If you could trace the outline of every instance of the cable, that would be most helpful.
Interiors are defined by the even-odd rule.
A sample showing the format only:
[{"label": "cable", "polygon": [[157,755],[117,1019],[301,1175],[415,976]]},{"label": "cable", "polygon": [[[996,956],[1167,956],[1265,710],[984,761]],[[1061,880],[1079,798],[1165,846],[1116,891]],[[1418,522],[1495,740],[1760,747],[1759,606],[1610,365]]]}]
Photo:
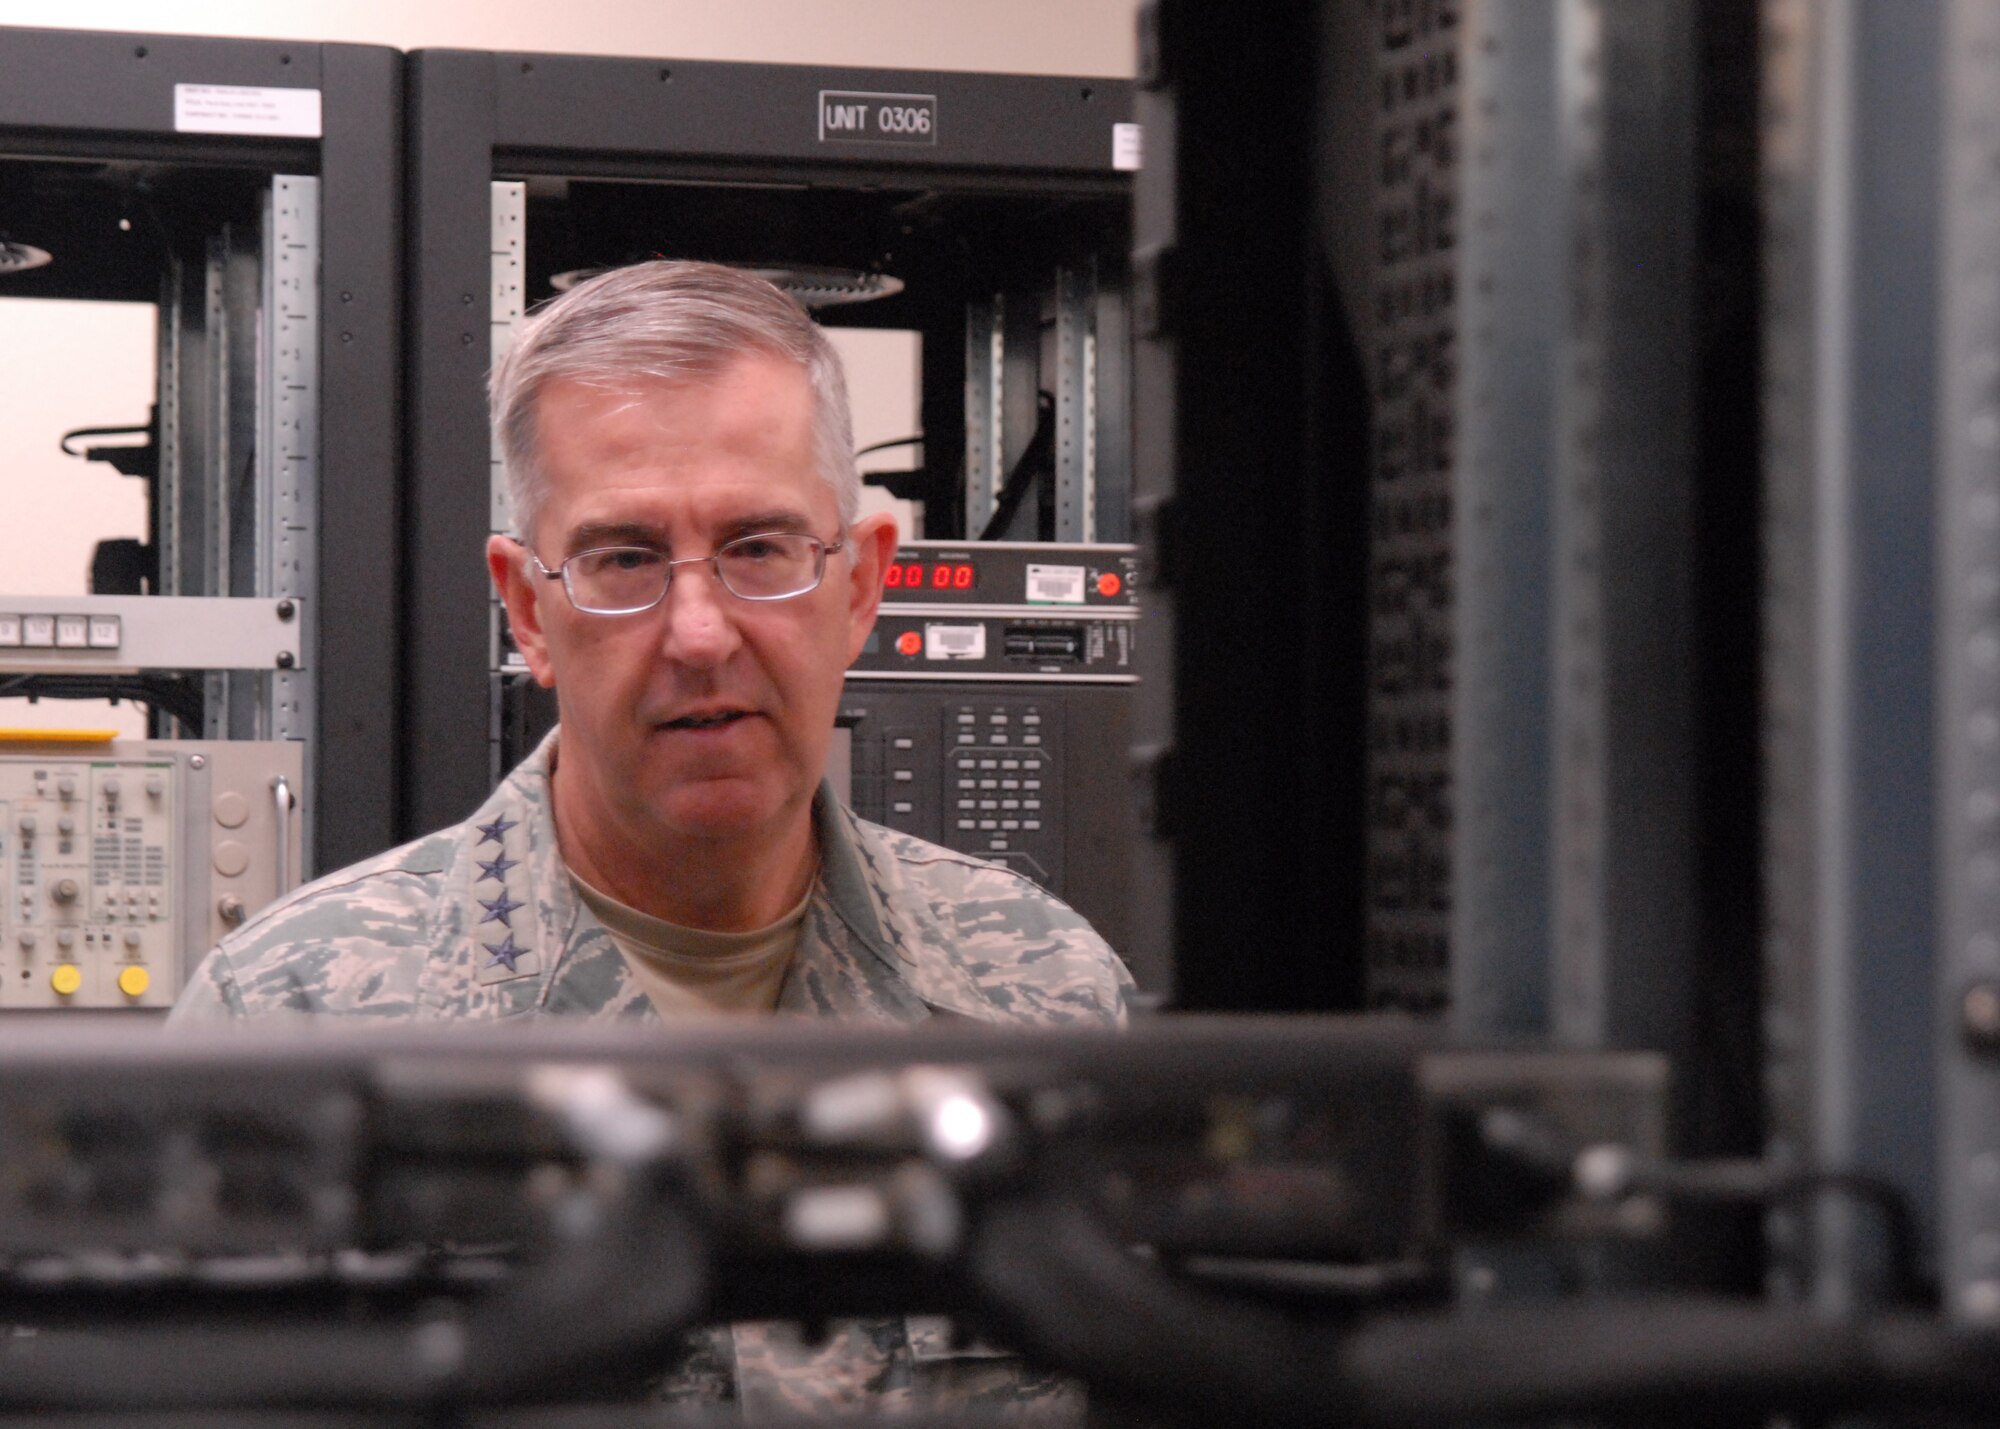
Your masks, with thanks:
[{"label": "cable", "polygon": [[1701,1408],[1772,1412],[1823,1409],[1914,1408],[1988,1412],[2000,1398],[2000,1339],[1951,1332],[1934,1321],[1907,1316],[1846,1323],[1752,1305],[1684,1299],[1627,1304],[1600,1301],[1469,1314],[1378,1317],[1346,1336],[1312,1331],[1275,1315],[1188,1292],[1127,1254],[1074,1206],[1021,1201],[989,1209],[970,1263],[988,1312],[1027,1351],[1104,1389],[1195,1422],[1288,1424],[1327,1422],[1398,1426],[1666,1412],[1698,1418]]},{"label": "cable", "polygon": [[463,1318],[420,1317],[389,1326],[359,1325],[331,1317],[237,1324],[40,1334],[12,1343],[0,1359],[0,1410],[92,1410],[375,1407],[558,1402],[614,1381],[637,1383],[657,1370],[675,1337],[698,1322],[709,1282],[704,1240],[676,1195],[633,1195],[507,1287],[477,1302]]},{"label": "cable", "polygon": [[1512,1107],[1489,1108],[1478,1122],[1479,1137],[1489,1151],[1552,1178],[1598,1201],[1609,1201],[1640,1193],[1691,1204],[1753,1203],[1773,1207],[1810,1200],[1825,1193],[1842,1194],[1874,1209],[1882,1221],[1892,1295],[1897,1304],[1932,1304],[1935,1292],[1922,1276],[1919,1234],[1904,1190],[1883,1178],[1858,1171],[1808,1170],[1788,1173],[1762,1160],[1744,1159],[1678,1162],[1647,1156],[1622,1143],[1578,1147],[1541,1119]]},{"label": "cable", "polygon": [[1936,1288],[1922,1275],[1919,1233],[1904,1190],[1883,1179],[1860,1172],[1809,1171],[1775,1179],[1760,1199],[1770,1206],[1809,1201],[1826,1191],[1842,1194],[1874,1209],[1881,1220],[1887,1248],[1888,1272],[1892,1297],[1898,1303],[1921,1305],[1936,1303]]},{"label": "cable", "polygon": [[186,676],[162,674],[121,675],[32,673],[0,678],[0,697],[24,697],[34,702],[42,698],[81,700],[105,699],[114,702],[123,699],[150,709],[162,710],[188,730],[199,730],[204,718],[205,702],[200,686]]},{"label": "cable", "polygon": [[1630,1304],[1603,1301],[1455,1316],[1399,1317],[1373,1321],[1350,1336],[1338,1356],[1359,1419],[1382,1426],[1670,1412],[1678,1419],[1700,1419],[1704,1410],[1746,1414],[1821,1410],[1904,1409],[1960,1410],[1988,1415],[2000,1396],[2000,1340],[1951,1332],[1934,1321],[1905,1316],[1847,1323],[1731,1302],[1677,1299]]},{"label": "cable", "polygon": [[[106,462],[122,474],[151,480],[157,478],[159,434],[158,408],[156,403],[151,409],[148,424],[75,429],[60,436],[59,445],[62,453],[85,460]],[[145,436],[145,442],[78,449],[72,444],[80,439],[103,436]]]},{"label": "cable", "polygon": [[1029,442],[998,492],[993,513],[977,539],[987,541],[1002,538],[1039,474],[1053,471],[1055,401],[1051,393],[1044,391],[1037,393],[1038,422]]},{"label": "cable", "polygon": [[1007,1341],[1042,1362],[1081,1376],[1093,1389],[1197,1422],[1293,1423],[1341,1422],[1353,1416],[1343,1388],[1329,1373],[1337,1340],[1302,1330],[1279,1315],[1188,1290],[1156,1268],[1129,1255],[1086,1211],[1069,1200],[1024,1195],[987,1205],[978,1216],[966,1263],[983,1311]]},{"label": "cable", "polygon": [[920,445],[926,440],[922,433],[910,436],[875,443],[857,450],[854,454],[856,459],[880,451],[907,446]]},{"label": "cable", "polygon": [[980,1218],[968,1262],[986,1317],[1022,1350],[1111,1394],[1193,1423],[1425,1425],[1519,1419],[1671,1413],[1907,1409],[1988,1413],[2000,1397],[2000,1338],[1956,1332],[1931,1319],[1905,1315],[1854,1322],[1831,1322],[1800,1311],[1686,1297],[1626,1303],[1603,1300],[1465,1314],[1383,1315],[1344,1335],[1300,1325],[1269,1312],[1188,1290],[1123,1250],[1085,1211],[1068,1202],[1029,1197],[991,1205]]}]

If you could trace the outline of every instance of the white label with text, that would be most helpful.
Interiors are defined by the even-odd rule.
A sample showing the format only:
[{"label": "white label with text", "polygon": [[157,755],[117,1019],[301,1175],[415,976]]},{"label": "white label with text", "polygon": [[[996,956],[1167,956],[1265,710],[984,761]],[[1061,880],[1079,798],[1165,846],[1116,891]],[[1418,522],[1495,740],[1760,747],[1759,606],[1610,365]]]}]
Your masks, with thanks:
[{"label": "white label with text", "polygon": [[1026,568],[1026,600],[1031,603],[1082,604],[1086,601],[1087,569],[1081,566],[1028,564]]},{"label": "white label with text", "polygon": [[1112,168],[1122,171],[1136,171],[1142,167],[1143,149],[1143,136],[1142,125],[1135,123],[1115,123],[1113,127],[1112,146]]},{"label": "white label with text", "polygon": [[925,628],[925,659],[930,660],[984,660],[986,652],[986,632],[984,624],[962,625],[927,624]]},{"label": "white label with text", "polygon": [[938,133],[938,103],[935,95],[834,91],[818,92],[817,136],[821,142],[855,142],[935,145]]},{"label": "white label with text", "polygon": [[190,133],[318,138],[323,135],[321,91],[316,89],[212,85],[181,83],[175,86],[175,131]]}]

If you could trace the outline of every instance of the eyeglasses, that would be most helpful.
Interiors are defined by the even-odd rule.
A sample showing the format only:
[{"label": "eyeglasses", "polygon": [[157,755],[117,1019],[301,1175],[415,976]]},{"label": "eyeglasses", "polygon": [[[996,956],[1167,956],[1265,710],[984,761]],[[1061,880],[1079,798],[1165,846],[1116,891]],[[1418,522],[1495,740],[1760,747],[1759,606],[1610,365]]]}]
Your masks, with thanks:
[{"label": "eyeglasses", "polygon": [[672,559],[659,550],[642,547],[605,547],[580,552],[566,558],[556,570],[548,569],[531,550],[530,559],[545,579],[561,580],[569,600],[580,612],[604,615],[636,614],[654,608],[664,600],[676,567],[692,564],[711,564],[722,586],[738,598],[751,601],[779,601],[805,595],[821,585],[827,556],[844,549],[844,540],[827,543],[803,534],[768,533],[744,536],[725,543],[710,556]]}]

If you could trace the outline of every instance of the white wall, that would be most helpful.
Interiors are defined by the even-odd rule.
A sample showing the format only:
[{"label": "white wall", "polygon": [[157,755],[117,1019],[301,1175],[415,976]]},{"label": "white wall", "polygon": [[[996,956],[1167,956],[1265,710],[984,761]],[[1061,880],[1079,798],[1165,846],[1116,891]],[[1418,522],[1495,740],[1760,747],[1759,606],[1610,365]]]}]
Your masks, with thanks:
[{"label": "white wall", "polygon": [[[144,482],[122,476],[105,463],[86,462],[60,452],[61,434],[78,428],[144,425],[157,386],[154,372],[156,312],[150,305],[29,301],[0,297],[0,346],[6,377],[0,384],[0,594],[70,595],[87,593],[90,559],[96,540],[147,536]],[[144,735],[144,717],[129,704],[115,709],[97,702],[0,700],[0,727],[113,729],[124,735]]]},{"label": "white wall", "polygon": [[1132,73],[1135,0],[867,0],[847,5],[828,0],[515,0],[265,0],[72,0],[58,8],[40,0],[0,0],[0,24],[383,43],[396,48],[451,47],[795,63],[1128,76]]}]

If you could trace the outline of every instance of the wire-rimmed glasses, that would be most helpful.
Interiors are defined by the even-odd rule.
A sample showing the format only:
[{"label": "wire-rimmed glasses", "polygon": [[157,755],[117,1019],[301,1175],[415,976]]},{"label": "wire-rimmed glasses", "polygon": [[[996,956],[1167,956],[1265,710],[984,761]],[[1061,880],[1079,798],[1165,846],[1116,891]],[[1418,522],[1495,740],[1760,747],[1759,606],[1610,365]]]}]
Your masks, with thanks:
[{"label": "wire-rimmed glasses", "polygon": [[595,548],[570,555],[552,571],[530,550],[529,558],[545,579],[560,580],[571,603],[581,612],[604,615],[634,614],[652,609],[664,601],[676,567],[692,564],[710,564],[722,586],[739,599],[762,602],[786,600],[807,594],[821,585],[827,556],[843,549],[844,540],[829,543],[800,533],[760,533],[732,539],[709,556],[674,559],[654,548],[627,546]]}]

